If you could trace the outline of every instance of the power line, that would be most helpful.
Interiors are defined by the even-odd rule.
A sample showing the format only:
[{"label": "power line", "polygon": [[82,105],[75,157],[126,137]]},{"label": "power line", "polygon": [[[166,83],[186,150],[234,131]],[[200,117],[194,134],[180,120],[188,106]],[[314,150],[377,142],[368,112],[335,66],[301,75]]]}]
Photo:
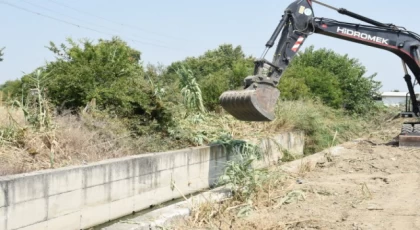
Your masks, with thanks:
[{"label": "power line", "polygon": [[122,23],[105,18],[97,15],[92,14],[88,12],[80,10],[76,8],[72,7],[60,2],[57,2],[53,0],[49,0],[49,1],[62,6],[86,15],[110,22],[121,26],[129,27],[133,29],[136,29],[140,31],[150,33],[168,38],[179,39],[185,40],[185,38],[180,38],[158,33],[141,28],[133,25],[130,25]]},{"label": "power line", "polygon": [[[35,4],[26,0],[21,0],[21,1],[31,5],[45,10],[54,13],[59,14],[59,15],[67,17],[71,19],[85,23],[90,24],[94,26],[100,27],[114,32],[115,33],[120,33],[120,31],[117,31],[111,28],[101,25],[100,25],[86,21],[70,16],[59,12],[55,11],[43,6]],[[165,43],[162,41],[154,39],[155,42],[158,42]],[[139,37],[136,35],[131,35],[134,37]],[[149,39],[145,38],[148,40],[151,40]],[[143,39],[145,39],[144,37]]]},{"label": "power line", "polygon": [[[0,4],[4,4],[9,6],[15,8],[40,16],[64,23],[70,25],[92,31],[110,36],[115,36],[115,35],[105,32],[100,31],[89,27],[83,26],[70,22],[57,18],[50,16],[34,11],[28,9],[9,3],[2,1],[0,1]],[[129,39],[134,42],[148,45],[165,48],[172,49],[174,49],[170,47],[164,46],[157,44],[146,42],[141,41],[133,39]]]}]

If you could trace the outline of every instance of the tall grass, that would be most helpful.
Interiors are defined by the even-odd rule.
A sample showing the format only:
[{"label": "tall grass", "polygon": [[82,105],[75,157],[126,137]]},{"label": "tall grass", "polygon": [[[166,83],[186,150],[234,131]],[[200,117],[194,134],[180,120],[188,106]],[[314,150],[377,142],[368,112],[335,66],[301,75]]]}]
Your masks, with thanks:
[{"label": "tall grass", "polygon": [[395,136],[400,132],[399,123],[403,123],[399,118],[395,125],[391,126],[389,122],[398,115],[401,110],[399,107],[389,107],[379,106],[373,107],[369,113],[362,115],[352,115],[343,110],[336,110],[324,105],[319,100],[307,99],[308,100],[288,101],[283,101],[279,102],[276,112],[277,119],[273,122],[273,126],[269,128],[271,131],[288,129],[303,130],[306,136],[305,145],[305,154],[311,154],[322,150],[328,147],[353,139],[368,135],[373,132],[377,132],[384,129],[394,129]]},{"label": "tall grass", "polygon": [[[362,119],[346,115],[344,111],[336,110],[330,108],[324,105],[320,102],[316,100],[300,100],[298,101],[285,101],[279,102],[276,112],[277,118],[273,123],[273,127],[269,127],[276,130],[295,129],[304,131],[306,137],[305,154],[309,154],[317,152],[331,145],[343,142],[355,137],[360,134],[363,129],[365,123]],[[335,139],[335,143],[332,143],[334,136],[337,132],[337,138]]]}]

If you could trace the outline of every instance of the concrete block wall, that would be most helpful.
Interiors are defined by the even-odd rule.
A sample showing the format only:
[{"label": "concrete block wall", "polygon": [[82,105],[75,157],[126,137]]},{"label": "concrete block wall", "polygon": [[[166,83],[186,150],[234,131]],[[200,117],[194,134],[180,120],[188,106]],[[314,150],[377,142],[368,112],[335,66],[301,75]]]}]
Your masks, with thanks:
[{"label": "concrete block wall", "polygon": [[[146,209],[152,206],[208,188],[213,185],[224,170],[224,163],[230,159],[231,155],[225,152],[223,146],[215,145],[157,153],[145,154],[103,161],[89,165],[69,167],[51,170],[45,170],[31,173],[0,177],[0,230],[69,230],[86,229],[126,215]],[[300,132],[276,134],[273,139],[284,148],[298,154],[303,154],[304,134]],[[276,149],[266,147],[273,144],[271,139],[263,142],[265,148],[269,150],[269,158],[259,166],[264,166],[281,157],[281,152]]]}]

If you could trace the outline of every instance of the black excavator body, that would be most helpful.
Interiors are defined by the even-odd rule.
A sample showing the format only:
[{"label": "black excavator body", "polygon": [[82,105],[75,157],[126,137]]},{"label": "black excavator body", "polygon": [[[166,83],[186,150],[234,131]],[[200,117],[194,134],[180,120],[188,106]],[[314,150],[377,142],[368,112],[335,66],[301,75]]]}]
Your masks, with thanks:
[{"label": "black excavator body", "polygon": [[271,121],[275,119],[275,110],[277,102],[280,96],[280,92],[277,86],[280,80],[281,75],[289,63],[291,58],[296,54],[306,38],[310,23],[313,19],[313,12],[311,2],[306,0],[302,0],[294,2],[287,7],[278,25],[266,45],[266,49],[263,55],[264,57],[267,51],[274,45],[275,41],[281,32],[281,37],[275,52],[272,63],[263,58],[256,60],[253,75],[245,78],[244,83],[244,89],[227,91],[220,96],[220,104],[226,111],[236,118],[243,121]]},{"label": "black excavator body", "polygon": [[[236,119],[244,121],[271,121],[275,119],[275,112],[280,93],[278,86],[282,75],[307,38],[314,33],[349,41],[389,51],[400,57],[403,64],[406,79],[408,75],[407,66],[413,73],[417,82],[420,82],[420,35],[395,25],[382,23],[342,8],[338,9],[327,5],[316,0],[296,0],[287,7],[278,25],[266,45],[266,49],[261,58],[255,61],[254,75],[244,78],[244,89],[225,91],[219,98],[221,106]],[[335,10],[340,13],[363,21],[371,25],[341,22],[332,19],[315,17],[312,5],[314,2]],[[414,113],[419,117],[419,104],[414,93],[413,84],[407,83]],[[272,63],[263,58],[275,42],[280,34],[280,38],[273,56]]]}]

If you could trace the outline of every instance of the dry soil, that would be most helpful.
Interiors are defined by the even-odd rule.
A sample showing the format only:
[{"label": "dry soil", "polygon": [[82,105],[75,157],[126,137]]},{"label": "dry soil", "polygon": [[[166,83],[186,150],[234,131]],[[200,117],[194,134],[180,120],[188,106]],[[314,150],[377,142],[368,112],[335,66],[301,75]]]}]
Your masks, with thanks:
[{"label": "dry soil", "polygon": [[287,204],[255,211],[249,217],[236,219],[234,224],[229,229],[303,229],[376,230],[420,230],[420,148],[416,149],[401,148],[391,142],[388,134],[388,138],[366,138],[345,143],[341,145],[340,154],[332,156],[331,160],[324,158],[309,170],[294,179],[291,191],[299,191],[301,195],[300,200]]},{"label": "dry soil", "polygon": [[420,149],[403,149],[396,146],[375,143],[370,141],[362,140],[343,144],[339,156],[333,157],[331,162],[325,161],[317,164],[315,168],[303,175],[294,186],[295,190],[304,191],[301,201],[282,206],[278,208],[255,213],[245,220],[255,229],[356,229],[371,230],[375,229],[402,230],[420,229]]},{"label": "dry soil", "polygon": [[326,159],[319,162],[309,171],[300,175],[292,190],[303,192],[300,201],[278,207],[255,212],[243,220],[242,229],[317,229],[384,230],[403,230],[420,229],[420,149],[411,149],[401,148],[391,142],[382,142],[372,138],[353,141],[341,145],[340,154],[332,157],[331,162]]}]

